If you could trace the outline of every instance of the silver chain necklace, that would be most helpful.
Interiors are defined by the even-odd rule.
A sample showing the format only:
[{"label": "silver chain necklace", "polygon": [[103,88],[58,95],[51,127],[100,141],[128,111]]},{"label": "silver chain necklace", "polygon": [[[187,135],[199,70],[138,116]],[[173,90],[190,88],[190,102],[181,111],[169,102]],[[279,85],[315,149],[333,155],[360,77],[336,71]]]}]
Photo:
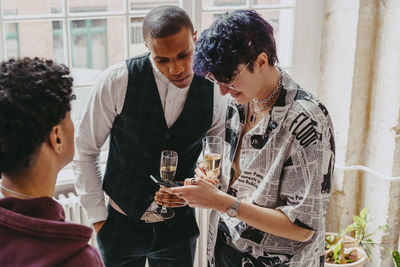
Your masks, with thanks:
[{"label": "silver chain necklace", "polygon": [[252,99],[253,102],[257,104],[265,104],[270,102],[273,98],[279,91],[281,87],[282,83],[282,76],[281,76],[278,82],[277,86],[272,93],[272,94],[267,97],[267,98],[260,100],[256,98]]},{"label": "silver chain necklace", "polygon": [[0,188],[1,188],[9,192],[21,197],[28,198],[32,198],[34,197],[26,194],[25,194],[14,191],[8,188],[1,184],[0,183]]},{"label": "silver chain necklace", "polygon": [[[256,117],[258,113],[272,106],[272,101],[277,94],[279,93],[282,86],[282,74],[280,70],[279,69],[280,75],[280,77],[277,85],[273,92],[266,98],[261,100],[255,99],[257,98],[252,99],[251,105],[252,105],[253,110],[252,114],[250,118],[251,123],[253,123],[256,121]],[[261,102],[262,106],[261,107],[257,107],[256,104],[260,104]]]}]

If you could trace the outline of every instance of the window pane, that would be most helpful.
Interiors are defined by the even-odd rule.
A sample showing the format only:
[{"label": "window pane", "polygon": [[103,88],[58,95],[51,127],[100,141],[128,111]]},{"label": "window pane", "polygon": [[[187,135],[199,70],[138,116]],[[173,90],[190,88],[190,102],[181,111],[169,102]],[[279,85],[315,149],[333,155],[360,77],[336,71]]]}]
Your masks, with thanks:
[{"label": "window pane", "polygon": [[207,12],[202,14],[202,23],[201,30],[204,30],[210,27],[213,21],[217,18],[223,15],[226,12],[211,13]]},{"label": "window pane", "polygon": [[65,64],[64,55],[64,39],[63,22],[59,21],[54,21],[52,22],[53,40],[53,50],[54,60],[57,62],[61,63],[61,62]]},{"label": "window pane", "polygon": [[131,56],[134,56],[142,54],[149,51],[148,50],[144,43],[142,29],[143,18],[131,18],[129,27],[130,41],[129,45],[130,53]]},{"label": "window pane", "polygon": [[252,0],[252,4],[254,7],[259,6],[277,5],[291,5],[291,6],[295,5],[295,0]]},{"label": "window pane", "polygon": [[42,57],[55,60],[58,63],[64,63],[64,52],[63,25],[62,21],[37,21],[31,22],[5,23],[6,44],[7,58],[18,57]]},{"label": "window pane", "polygon": [[103,70],[109,66],[118,62],[125,58],[124,45],[126,41],[124,37],[124,18],[111,18],[107,19],[95,19],[73,20],[71,22],[71,47],[72,69],[75,85],[92,82],[96,79],[97,75]]},{"label": "window pane", "polygon": [[36,1],[28,0],[3,0],[2,2],[3,8],[3,12],[4,16],[27,15],[40,15],[57,14],[61,14],[62,10],[61,0],[34,0]]},{"label": "window pane", "polygon": [[179,6],[179,1],[177,0],[174,1],[172,0],[130,0],[130,9],[131,11],[136,10],[149,10],[162,5],[172,5]]},{"label": "window pane", "polygon": [[19,57],[20,53],[19,41],[18,34],[18,24],[16,23],[10,23],[5,25],[6,45],[8,58],[15,58]]},{"label": "window pane", "polygon": [[245,7],[246,4],[246,0],[204,0],[203,3],[203,7],[225,7],[238,6]]},{"label": "window pane", "polygon": [[70,9],[69,7],[69,12],[74,13],[98,12],[111,12],[122,11],[123,9],[123,0],[93,0],[89,1],[75,0],[70,0],[69,3]]}]

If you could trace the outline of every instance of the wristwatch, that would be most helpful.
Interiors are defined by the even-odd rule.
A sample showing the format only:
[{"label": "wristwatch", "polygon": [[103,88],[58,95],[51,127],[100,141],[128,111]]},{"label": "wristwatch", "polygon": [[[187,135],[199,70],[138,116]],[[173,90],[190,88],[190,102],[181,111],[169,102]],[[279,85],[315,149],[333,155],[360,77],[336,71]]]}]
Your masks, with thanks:
[{"label": "wristwatch", "polygon": [[236,198],[234,203],[226,212],[226,214],[230,217],[234,218],[238,216],[238,209],[241,202],[238,198]]}]

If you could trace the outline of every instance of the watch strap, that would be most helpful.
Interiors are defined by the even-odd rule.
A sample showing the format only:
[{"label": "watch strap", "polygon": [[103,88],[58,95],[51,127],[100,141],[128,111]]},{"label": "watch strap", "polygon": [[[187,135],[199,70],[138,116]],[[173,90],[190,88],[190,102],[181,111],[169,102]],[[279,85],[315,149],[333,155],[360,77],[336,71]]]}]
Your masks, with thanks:
[{"label": "watch strap", "polygon": [[235,201],[232,207],[232,209],[236,209],[234,210],[238,211],[239,206],[241,202],[238,198],[235,198]]},{"label": "watch strap", "polygon": [[238,215],[238,209],[241,202],[238,198],[235,198],[235,201],[233,205],[229,208],[228,209],[226,212],[226,214],[230,217],[237,217]]}]

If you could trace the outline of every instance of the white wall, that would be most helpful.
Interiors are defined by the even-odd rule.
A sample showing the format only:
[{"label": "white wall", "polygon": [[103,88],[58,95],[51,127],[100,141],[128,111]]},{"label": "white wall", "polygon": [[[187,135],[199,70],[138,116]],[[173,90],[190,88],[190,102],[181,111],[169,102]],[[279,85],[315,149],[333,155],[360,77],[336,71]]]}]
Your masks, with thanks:
[{"label": "white wall", "polygon": [[[337,148],[337,164],[341,166],[348,165],[365,165],[387,176],[399,176],[400,172],[400,65],[400,0],[326,0],[323,13],[319,81],[316,94],[326,105],[332,116],[335,129]],[[352,171],[345,172],[337,168],[335,172],[334,188],[327,220],[328,231],[336,231],[350,223],[352,214],[357,213],[365,206],[369,206],[372,219],[371,229],[387,223],[390,230],[376,236],[376,240],[393,249],[398,247],[400,224],[399,218],[400,212],[400,183],[383,180],[375,175]],[[389,254],[377,248],[374,252],[374,260],[366,266],[392,266],[392,261]]]}]

